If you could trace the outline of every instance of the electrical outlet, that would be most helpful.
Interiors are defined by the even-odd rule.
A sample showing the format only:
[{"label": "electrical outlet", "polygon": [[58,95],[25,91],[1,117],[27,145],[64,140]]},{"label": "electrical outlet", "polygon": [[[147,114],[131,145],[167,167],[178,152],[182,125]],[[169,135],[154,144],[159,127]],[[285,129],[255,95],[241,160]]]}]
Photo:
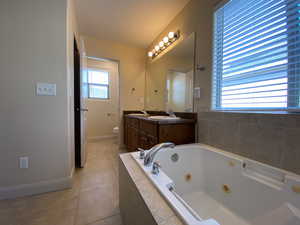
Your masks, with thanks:
[{"label": "electrical outlet", "polygon": [[19,166],[22,170],[23,169],[29,168],[29,157],[20,157],[19,160]]},{"label": "electrical outlet", "polygon": [[194,98],[199,99],[201,98],[201,88],[199,87],[195,87],[194,90]]},{"label": "electrical outlet", "polygon": [[37,83],[36,86],[36,94],[39,96],[56,96],[56,84],[44,83]]}]

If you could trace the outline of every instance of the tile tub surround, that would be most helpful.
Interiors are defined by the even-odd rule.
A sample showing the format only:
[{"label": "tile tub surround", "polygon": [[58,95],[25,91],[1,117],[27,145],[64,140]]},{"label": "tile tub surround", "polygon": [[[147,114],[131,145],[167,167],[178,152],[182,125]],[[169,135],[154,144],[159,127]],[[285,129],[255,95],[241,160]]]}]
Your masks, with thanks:
[{"label": "tile tub surround", "polygon": [[120,155],[119,163],[119,191],[120,201],[119,205],[124,225],[184,225],[157,190],[141,169],[136,163],[129,153]]},{"label": "tile tub surround", "polygon": [[300,174],[300,114],[292,113],[280,113],[280,112],[272,114],[268,113],[230,112],[210,112],[198,112],[198,136],[199,142],[223,149],[227,151],[247,157],[276,167]]}]

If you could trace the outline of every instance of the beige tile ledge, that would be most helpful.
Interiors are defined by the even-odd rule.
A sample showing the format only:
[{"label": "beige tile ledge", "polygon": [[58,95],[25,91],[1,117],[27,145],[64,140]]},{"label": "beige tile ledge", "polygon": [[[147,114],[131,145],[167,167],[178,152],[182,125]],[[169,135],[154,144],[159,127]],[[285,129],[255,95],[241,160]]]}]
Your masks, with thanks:
[{"label": "beige tile ledge", "polygon": [[130,177],[134,183],[138,191],[143,199],[145,204],[148,208],[152,215],[158,225],[185,225],[178,217],[163,197],[151,182],[134,160],[129,153],[120,154],[120,158]]}]

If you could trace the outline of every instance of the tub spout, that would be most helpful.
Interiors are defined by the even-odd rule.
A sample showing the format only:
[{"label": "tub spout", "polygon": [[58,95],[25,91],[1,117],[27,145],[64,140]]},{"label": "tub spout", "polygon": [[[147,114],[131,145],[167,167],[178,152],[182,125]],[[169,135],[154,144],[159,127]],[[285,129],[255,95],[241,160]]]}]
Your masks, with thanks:
[{"label": "tub spout", "polygon": [[167,148],[174,148],[175,146],[175,144],[170,142],[168,142],[164,143],[158,144],[151,148],[147,154],[146,155],[144,159],[144,165],[146,166],[151,165],[152,161],[153,163],[154,158],[157,153],[158,152],[162,149]]}]

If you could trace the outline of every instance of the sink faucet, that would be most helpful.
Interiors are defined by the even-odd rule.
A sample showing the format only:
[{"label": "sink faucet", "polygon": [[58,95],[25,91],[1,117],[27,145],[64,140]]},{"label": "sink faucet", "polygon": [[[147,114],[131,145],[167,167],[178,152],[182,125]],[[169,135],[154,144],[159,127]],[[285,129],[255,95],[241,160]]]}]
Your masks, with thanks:
[{"label": "sink faucet", "polygon": [[175,112],[174,114],[173,110],[169,109],[166,113],[171,117],[176,117]]},{"label": "sink faucet", "polygon": [[148,116],[149,115],[146,110],[142,110],[141,112],[146,116]]},{"label": "sink faucet", "polygon": [[168,142],[164,143],[158,144],[151,148],[144,158],[144,165],[146,166],[151,165],[152,161],[153,163],[154,158],[157,153],[158,152],[162,149],[170,147],[170,148],[174,148],[175,146],[175,144],[170,142]]}]

